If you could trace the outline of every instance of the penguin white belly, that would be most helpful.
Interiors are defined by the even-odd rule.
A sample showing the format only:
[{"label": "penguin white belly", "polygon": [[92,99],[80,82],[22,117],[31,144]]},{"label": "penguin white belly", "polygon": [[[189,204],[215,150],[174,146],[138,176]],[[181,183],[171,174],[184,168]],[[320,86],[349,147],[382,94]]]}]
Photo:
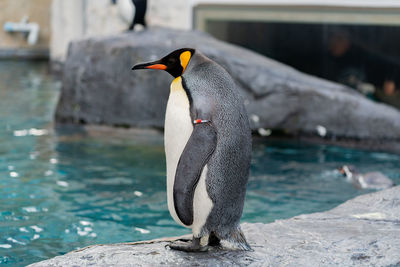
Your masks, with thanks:
[{"label": "penguin white belly", "polygon": [[195,190],[193,204],[193,224],[189,226],[182,223],[175,210],[173,194],[173,188],[177,166],[181,155],[193,131],[193,126],[190,115],[190,104],[186,93],[182,86],[181,79],[179,76],[172,83],[166,111],[164,136],[167,168],[167,192],[168,208],[173,219],[178,223],[185,227],[192,228],[194,235],[198,236],[213,206],[212,200],[210,199],[206,190],[206,185],[207,165],[204,167],[198,183]]},{"label": "penguin white belly", "polygon": [[208,166],[206,164],[204,167],[198,183],[196,187],[194,195],[193,208],[193,223],[191,226],[194,237],[199,237],[201,232],[202,228],[206,222],[207,218],[211,211],[213,206],[213,203],[209,196],[207,192],[206,185],[206,178],[208,170]]},{"label": "penguin white belly", "polygon": [[191,135],[193,130],[190,114],[190,107],[189,100],[184,89],[183,89],[180,76],[172,82],[166,112],[164,134],[167,169],[167,192],[168,208],[173,219],[178,223],[186,227],[180,220],[177,215],[174,207],[173,190],[175,175],[178,163],[185,146]]}]

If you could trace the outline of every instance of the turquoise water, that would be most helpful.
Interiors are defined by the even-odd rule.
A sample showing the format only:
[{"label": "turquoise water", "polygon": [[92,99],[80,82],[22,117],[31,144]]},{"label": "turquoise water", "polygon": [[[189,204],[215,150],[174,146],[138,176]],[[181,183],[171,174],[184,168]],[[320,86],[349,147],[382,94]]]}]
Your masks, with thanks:
[{"label": "turquoise water", "polygon": [[[87,131],[77,128],[62,128],[54,130],[52,119],[59,92],[60,84],[47,73],[47,63],[38,63],[9,61],[0,63],[0,265],[21,266],[65,253],[71,250],[93,244],[134,241],[189,233],[171,219],[167,210],[165,187],[165,164],[162,135],[156,132],[130,131],[123,130],[111,131],[105,128],[95,128]],[[362,171],[380,171],[400,184],[400,155],[363,151],[330,146],[311,145],[294,142],[256,140],[254,143],[252,167],[242,222],[268,222],[300,214],[326,210],[334,207],[346,200],[369,191],[355,189],[336,172],[335,168],[342,164],[349,163],[355,165]]]}]

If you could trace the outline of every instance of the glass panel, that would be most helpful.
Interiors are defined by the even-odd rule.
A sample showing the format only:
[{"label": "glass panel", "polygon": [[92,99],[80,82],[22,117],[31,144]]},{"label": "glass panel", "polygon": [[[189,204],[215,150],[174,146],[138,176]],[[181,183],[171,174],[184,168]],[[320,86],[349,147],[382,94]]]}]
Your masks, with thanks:
[{"label": "glass panel", "polygon": [[[207,20],[206,30],[215,37],[250,49],[289,65],[301,71],[347,85],[358,90],[367,95],[400,107],[400,98],[397,92],[400,84],[399,76],[400,70],[400,27],[394,26],[350,25],[326,24],[316,24],[228,21]],[[397,97],[393,96],[396,92]]]}]

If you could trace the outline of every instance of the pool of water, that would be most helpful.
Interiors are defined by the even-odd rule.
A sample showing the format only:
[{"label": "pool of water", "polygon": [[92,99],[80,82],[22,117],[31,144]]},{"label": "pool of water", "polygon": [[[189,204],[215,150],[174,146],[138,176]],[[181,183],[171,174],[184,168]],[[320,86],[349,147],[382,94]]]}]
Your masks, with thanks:
[{"label": "pool of water", "polygon": [[[88,130],[65,128],[54,130],[52,122],[60,87],[60,83],[48,75],[46,63],[3,61],[0,66],[0,264],[20,266],[66,253],[71,250],[93,244],[133,241],[185,234],[189,232],[173,222],[167,210],[165,186],[165,164],[162,135],[154,131],[117,130],[95,127]],[[330,209],[347,200],[368,191],[356,189],[335,171],[340,164],[350,163],[355,165],[362,171],[380,171],[400,184],[400,155],[363,151],[330,146],[302,144],[297,142],[254,140],[251,173],[242,222],[265,222],[266,223],[300,214]]]}]

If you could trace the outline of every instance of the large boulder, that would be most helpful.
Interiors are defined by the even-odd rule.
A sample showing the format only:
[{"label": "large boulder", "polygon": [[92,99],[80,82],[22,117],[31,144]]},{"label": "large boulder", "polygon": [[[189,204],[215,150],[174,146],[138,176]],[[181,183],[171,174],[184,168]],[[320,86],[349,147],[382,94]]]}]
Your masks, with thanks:
[{"label": "large boulder", "polygon": [[250,116],[253,129],[265,128],[279,130],[294,134],[315,135],[318,128],[320,134],[332,137],[376,140],[380,139],[391,140],[400,140],[400,111],[386,105],[373,102],[350,88],[305,74],[285,65],[250,51],[215,39],[206,34],[194,31],[184,31],[156,28],[138,32],[121,34],[109,37],[93,38],[77,41],[70,44],[68,56],[65,63],[62,92],[56,114],[56,121],[64,122],[113,125],[118,126],[150,127],[163,128],[165,108],[172,78],[166,72],[142,71],[131,71],[131,67],[138,62],[155,60],[178,48],[185,47],[194,47],[225,67],[235,80],[245,100],[246,107]]},{"label": "large boulder", "polygon": [[298,216],[287,220],[281,220],[268,224],[243,224],[242,227],[254,252],[211,251],[206,253],[189,253],[173,251],[165,247],[175,238],[168,238],[156,240],[132,243],[90,246],[73,252],[31,265],[31,267],[70,266],[213,266],[400,266],[400,186],[375,193],[360,196],[341,205],[331,211]]}]

